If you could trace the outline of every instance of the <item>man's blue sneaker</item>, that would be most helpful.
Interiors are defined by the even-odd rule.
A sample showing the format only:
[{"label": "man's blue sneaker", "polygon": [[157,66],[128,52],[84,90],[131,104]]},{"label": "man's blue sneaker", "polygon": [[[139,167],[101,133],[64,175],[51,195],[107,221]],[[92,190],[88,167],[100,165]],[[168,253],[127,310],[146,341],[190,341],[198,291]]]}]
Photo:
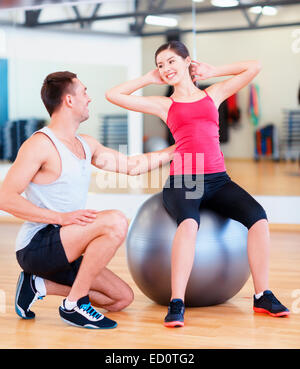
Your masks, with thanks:
[{"label": "man's blue sneaker", "polygon": [[94,329],[109,329],[117,327],[117,323],[114,321],[109,319],[99,312],[92,307],[88,296],[84,296],[77,301],[77,304],[73,310],[67,310],[65,306],[65,298],[62,303],[62,304],[59,308],[59,313],[63,321],[71,325],[78,327]]},{"label": "man's blue sneaker", "polygon": [[183,327],[184,325],[184,317],[185,307],[183,301],[180,299],[173,299],[170,303],[168,309],[168,313],[164,320],[164,326],[169,327]]},{"label": "man's blue sneaker", "polygon": [[26,319],[32,319],[35,317],[35,313],[30,310],[30,308],[37,299],[43,299],[44,296],[41,296],[37,291],[35,287],[34,280],[35,276],[26,272],[22,271],[19,276],[17,284],[15,300],[15,311],[21,318]]},{"label": "man's blue sneaker", "polygon": [[288,309],[283,305],[281,303],[274,295],[270,290],[266,290],[261,297],[257,299],[254,294],[254,303],[253,310],[258,313],[266,313],[274,317],[279,317],[288,316],[290,313]]}]

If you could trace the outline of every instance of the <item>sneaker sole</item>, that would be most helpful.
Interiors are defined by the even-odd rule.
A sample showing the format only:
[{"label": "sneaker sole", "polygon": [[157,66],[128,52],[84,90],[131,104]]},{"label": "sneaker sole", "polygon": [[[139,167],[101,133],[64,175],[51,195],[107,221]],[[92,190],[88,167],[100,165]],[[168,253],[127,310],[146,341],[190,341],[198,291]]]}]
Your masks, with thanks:
[{"label": "sneaker sole", "polygon": [[75,327],[89,329],[112,329],[117,327],[117,322],[114,326],[108,327],[96,327],[92,325],[86,325],[84,326],[78,325],[65,319],[61,317],[61,320],[70,325]]},{"label": "sneaker sole", "polygon": [[172,322],[164,322],[164,326],[167,327],[171,328],[182,327],[184,326],[184,322],[178,321],[174,321]]},{"label": "sneaker sole", "polygon": [[253,307],[254,312],[259,313],[265,313],[270,315],[274,317],[280,317],[287,316],[291,313],[289,311],[285,311],[277,313],[273,313],[265,309],[261,308]]},{"label": "sneaker sole", "polygon": [[29,320],[35,318],[35,316],[31,317],[27,317],[24,312],[21,308],[17,303],[22,285],[23,284],[24,276],[24,272],[21,272],[17,283],[17,286],[15,298],[15,311],[17,315],[23,319]]}]

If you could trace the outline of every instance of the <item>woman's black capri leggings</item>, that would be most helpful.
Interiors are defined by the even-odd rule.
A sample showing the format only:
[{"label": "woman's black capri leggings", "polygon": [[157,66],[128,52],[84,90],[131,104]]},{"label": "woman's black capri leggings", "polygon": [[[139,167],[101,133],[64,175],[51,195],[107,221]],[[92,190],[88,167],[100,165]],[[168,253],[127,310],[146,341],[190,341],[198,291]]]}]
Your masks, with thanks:
[{"label": "woman's black capri leggings", "polygon": [[226,172],[198,175],[194,174],[190,175],[183,175],[169,176],[163,190],[163,202],[165,207],[172,217],[176,219],[178,226],[184,219],[193,218],[200,226],[200,215],[199,211],[200,207],[211,209],[227,218],[231,218],[241,223],[249,229],[253,224],[262,219],[267,219],[266,213],[262,206],[247,192],[230,179]]}]

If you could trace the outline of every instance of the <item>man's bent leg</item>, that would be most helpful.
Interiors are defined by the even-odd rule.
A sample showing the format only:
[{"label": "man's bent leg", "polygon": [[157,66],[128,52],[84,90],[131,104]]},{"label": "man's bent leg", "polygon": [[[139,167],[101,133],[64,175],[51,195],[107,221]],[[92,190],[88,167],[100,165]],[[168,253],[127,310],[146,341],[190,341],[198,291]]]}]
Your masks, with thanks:
[{"label": "man's bent leg", "polygon": [[[132,290],[126,282],[125,282],[110,270],[105,267],[95,279],[92,283],[89,293],[90,300],[96,307],[100,307],[109,311],[120,311],[129,305],[133,300],[134,295]],[[71,287],[66,285],[59,284],[53,281],[45,280],[46,290],[48,295],[57,295],[66,297],[70,294]]]},{"label": "man's bent leg", "polygon": [[114,231],[127,233],[128,222],[124,214],[117,210],[107,210],[98,212],[96,219],[91,223],[84,226],[78,225],[75,224],[61,227],[60,232],[60,238],[68,260],[71,263],[84,253],[87,247],[91,241],[98,237]]},{"label": "man's bent leg", "polygon": [[96,278],[93,282],[89,294],[91,299],[95,305],[105,309],[109,311],[119,311],[127,307],[133,301],[134,295],[132,290],[129,285],[110,270],[105,267]]},{"label": "man's bent leg", "polygon": [[93,281],[104,267],[107,265],[114,255],[118,248],[123,242],[126,236],[128,224],[127,219],[120,211],[109,211],[99,212],[94,222],[85,226],[72,225],[61,228],[60,233],[62,244],[69,262],[71,262],[82,254],[84,254],[78,273],[68,297],[70,301],[75,301],[79,298],[88,294]]},{"label": "man's bent leg", "polygon": [[[35,273],[44,279],[46,286],[47,294],[54,295],[68,296],[78,274],[79,267],[83,258],[81,253],[92,256],[93,252],[87,253],[87,248],[105,241],[107,245],[100,248],[99,252],[105,252],[112,255],[121,244],[126,235],[128,222],[124,215],[118,211],[105,211],[99,212],[96,219],[93,223],[86,226],[75,226],[61,227],[57,228],[50,226],[42,230],[35,236],[31,246],[35,252],[31,252],[30,257],[20,258],[21,262],[28,259],[32,260],[30,266],[35,266],[33,271],[30,269],[29,273]],[[94,261],[94,266],[96,270],[95,277],[95,288],[89,281],[90,286],[89,290],[85,281],[83,285],[87,292],[82,292],[90,295],[92,300],[99,306],[103,306],[109,310],[119,310],[125,307],[132,301],[133,295],[130,287],[111,272],[102,267],[112,258],[107,256],[106,262],[102,260],[102,264]],[[99,282],[97,277],[101,272],[101,268],[104,270],[102,278],[103,282]],[[38,247],[41,243],[45,246],[42,249]],[[53,271],[48,267],[52,265]],[[95,257],[99,258],[97,252]],[[25,270],[29,267],[25,265]],[[94,277],[90,275],[92,281]],[[111,241],[109,246],[108,240]],[[89,267],[87,272],[90,273]]]},{"label": "man's bent leg", "polygon": [[99,274],[111,260],[118,248],[123,242],[127,234],[128,222],[124,215],[118,211],[112,211],[108,212],[99,212],[94,222],[85,226],[85,231],[80,227],[71,226],[62,228],[60,233],[62,245],[63,245],[67,259],[71,263],[73,258],[77,258],[79,253],[83,255],[80,267],[67,299],[65,299],[59,309],[60,316],[66,322],[72,325],[88,328],[105,329],[117,327],[117,323],[105,317],[92,307],[88,296],[93,282]]}]

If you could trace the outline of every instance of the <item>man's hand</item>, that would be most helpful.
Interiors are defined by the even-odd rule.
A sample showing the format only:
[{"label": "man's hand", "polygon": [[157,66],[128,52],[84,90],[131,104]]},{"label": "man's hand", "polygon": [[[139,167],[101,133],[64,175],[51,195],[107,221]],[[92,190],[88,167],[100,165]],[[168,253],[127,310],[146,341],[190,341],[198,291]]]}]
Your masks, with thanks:
[{"label": "man's hand", "polygon": [[73,224],[81,225],[84,226],[94,221],[97,215],[98,211],[90,209],[84,209],[75,211],[72,212],[60,213],[60,219],[58,224],[65,226]]}]

